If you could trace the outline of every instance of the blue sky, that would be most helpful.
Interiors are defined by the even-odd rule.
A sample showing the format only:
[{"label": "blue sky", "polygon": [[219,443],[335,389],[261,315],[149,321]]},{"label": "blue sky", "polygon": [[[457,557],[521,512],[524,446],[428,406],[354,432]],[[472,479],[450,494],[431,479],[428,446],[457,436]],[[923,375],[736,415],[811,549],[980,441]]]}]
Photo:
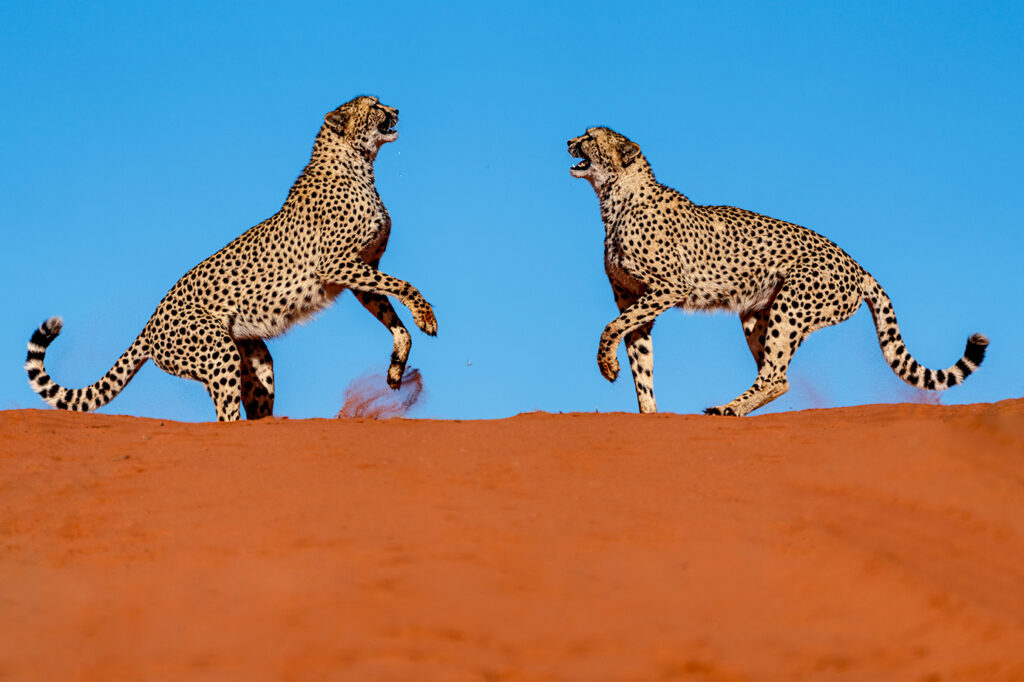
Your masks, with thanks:
[{"label": "blue sky", "polygon": [[[415,284],[435,307],[441,332],[434,340],[417,332],[406,309],[398,311],[414,334],[410,364],[422,371],[426,392],[410,417],[495,418],[527,411],[636,411],[627,367],[614,385],[600,377],[595,358],[600,332],[617,313],[602,267],[602,229],[596,197],[587,183],[570,177],[565,141],[590,126],[607,125],[638,141],[660,180],[702,204],[730,204],[805,225],[835,240],[878,279],[893,299],[904,338],[918,360],[939,369],[956,361],[970,332],[988,333],[992,342],[986,364],[965,385],[943,394],[945,404],[994,401],[1024,394],[1021,315],[1010,303],[1020,294],[1024,165],[1024,5],[1018,2],[716,3],[137,3],[5,2],[0,9],[0,186],[3,196],[2,300],[6,314],[0,336],[0,409],[46,407],[29,389],[21,364],[31,331],[49,315],[63,315],[66,329],[46,355],[50,375],[69,388],[97,380],[137,335],[167,289],[190,267],[278,209],[306,161],[323,114],[358,94],[372,94],[401,110],[400,138],[377,157],[377,187],[394,220],[382,270]],[[369,372],[385,373],[391,348],[390,334],[347,294],[317,319],[270,343],[277,376],[276,414],[295,418],[334,416],[350,381]],[[660,317],[654,332],[655,385],[660,411],[689,413],[730,400],[748,387],[756,374],[735,315],[672,312]],[[883,361],[866,307],[849,321],[813,334],[790,365],[791,391],[760,412],[907,400],[915,397]],[[103,412],[196,421],[213,419],[213,406],[200,384],[163,374],[151,361]]]}]

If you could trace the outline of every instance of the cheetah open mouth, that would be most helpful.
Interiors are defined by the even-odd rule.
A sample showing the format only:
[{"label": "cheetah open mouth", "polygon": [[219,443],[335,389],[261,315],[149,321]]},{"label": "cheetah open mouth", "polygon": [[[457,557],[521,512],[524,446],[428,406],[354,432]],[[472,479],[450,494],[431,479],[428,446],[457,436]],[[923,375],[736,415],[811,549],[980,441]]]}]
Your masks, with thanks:
[{"label": "cheetah open mouth", "polygon": [[385,118],[378,126],[378,131],[384,135],[393,135],[397,133],[397,117],[393,117],[390,113],[385,112]]},{"label": "cheetah open mouth", "polygon": [[590,158],[585,153],[582,149],[582,144],[576,144],[574,148],[570,148],[570,154],[575,158],[580,158],[581,160],[572,167],[572,171],[584,171],[590,168],[591,162]]}]

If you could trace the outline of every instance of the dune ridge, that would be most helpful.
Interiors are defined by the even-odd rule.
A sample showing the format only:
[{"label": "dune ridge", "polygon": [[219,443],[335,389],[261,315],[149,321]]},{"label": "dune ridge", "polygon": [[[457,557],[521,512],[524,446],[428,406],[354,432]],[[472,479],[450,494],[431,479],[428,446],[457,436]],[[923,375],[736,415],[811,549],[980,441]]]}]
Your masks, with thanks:
[{"label": "dune ridge", "polygon": [[492,421],[278,419],[230,424],[187,424],[155,419],[37,410],[0,411],[0,680],[474,680],[499,681],[689,680],[1024,680],[1024,399],[966,406],[878,405],[729,419],[667,414],[528,414]]}]

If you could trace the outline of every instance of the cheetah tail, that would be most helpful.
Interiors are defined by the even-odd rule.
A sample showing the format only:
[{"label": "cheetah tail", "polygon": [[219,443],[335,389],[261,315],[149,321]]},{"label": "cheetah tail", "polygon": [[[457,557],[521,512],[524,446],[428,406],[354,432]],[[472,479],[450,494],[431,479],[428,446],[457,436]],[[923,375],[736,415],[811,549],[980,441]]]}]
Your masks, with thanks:
[{"label": "cheetah tail", "polygon": [[976,333],[969,337],[963,356],[953,365],[944,370],[932,370],[923,367],[910,355],[902,340],[891,301],[879,283],[870,275],[865,273],[863,292],[872,314],[883,355],[897,376],[916,388],[942,390],[960,384],[979,367],[983,360],[989,341],[986,336]]},{"label": "cheetah tail", "polygon": [[75,411],[91,411],[104,405],[117,396],[148,358],[139,350],[142,344],[141,337],[136,339],[114,365],[100,380],[89,386],[79,389],[67,389],[53,382],[45,370],[44,361],[46,349],[61,331],[63,323],[61,317],[50,317],[34,332],[28,344],[28,352],[25,366],[31,388],[48,404],[59,409]]}]

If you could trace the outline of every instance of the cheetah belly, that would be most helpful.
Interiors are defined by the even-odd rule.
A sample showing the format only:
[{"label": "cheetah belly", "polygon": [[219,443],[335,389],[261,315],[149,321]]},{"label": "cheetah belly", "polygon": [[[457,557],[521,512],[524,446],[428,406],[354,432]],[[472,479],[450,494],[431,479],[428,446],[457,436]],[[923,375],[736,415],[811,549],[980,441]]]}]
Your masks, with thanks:
[{"label": "cheetah belly", "polygon": [[759,272],[741,270],[736,273],[711,270],[690,278],[690,295],[677,307],[692,311],[708,311],[721,310],[738,313],[761,309],[771,300],[778,287],[778,280]]},{"label": "cheetah belly", "polygon": [[330,305],[345,288],[336,286],[324,287],[318,281],[311,279],[292,286],[270,291],[262,299],[247,306],[235,316],[231,331],[233,338],[272,338],[282,334],[295,324],[309,321],[320,311]]},{"label": "cheetah belly", "polygon": [[766,253],[749,253],[742,247],[737,246],[737,239],[713,240],[705,237],[705,250],[703,254],[695,254],[688,250],[680,249],[677,254],[683,281],[690,293],[679,308],[695,311],[727,311],[741,314],[751,310],[761,309],[771,300],[778,286],[777,268]]}]

